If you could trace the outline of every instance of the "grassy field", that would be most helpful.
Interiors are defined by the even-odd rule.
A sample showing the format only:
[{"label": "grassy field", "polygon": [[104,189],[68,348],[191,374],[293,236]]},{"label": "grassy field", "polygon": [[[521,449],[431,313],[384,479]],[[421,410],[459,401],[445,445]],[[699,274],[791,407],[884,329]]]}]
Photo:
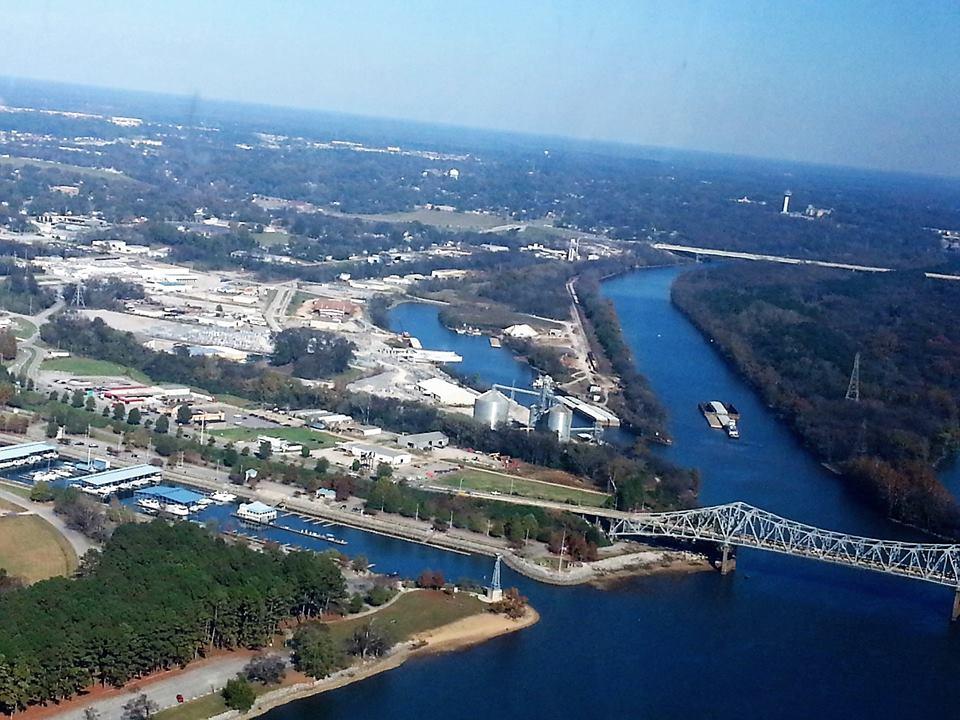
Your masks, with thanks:
[{"label": "grassy field", "polygon": [[22,577],[29,583],[55,576],[71,573],[77,566],[77,557],[69,543],[54,527],[38,516],[0,516],[0,567],[4,567],[12,575]]},{"label": "grassy field", "polygon": [[249,407],[251,403],[248,399],[233,395],[227,394],[218,394],[216,395],[218,402],[219,402],[241,408]]},{"label": "grassy field", "polygon": [[403,641],[418,633],[433,629],[485,611],[486,607],[475,597],[462,593],[450,595],[440,591],[418,591],[405,594],[392,604],[370,616],[350,619],[329,623],[331,634],[338,641],[347,640],[357,628],[367,625],[373,620],[375,627],[382,630],[395,642]]},{"label": "grassy field", "polygon": [[41,370],[65,372],[77,376],[101,376],[120,377],[125,376],[142,383],[152,383],[151,379],[141,371],[135,368],[128,368],[112,362],[80,357],[46,359],[41,365]]},{"label": "grassy field", "polygon": [[162,711],[152,716],[156,720],[205,720],[227,711],[227,708],[220,693],[213,693],[198,698],[192,701]]},{"label": "grassy field", "polygon": [[305,302],[317,298],[317,295],[300,290],[297,290],[294,294],[287,308],[287,314],[292,315],[296,313]]},{"label": "grassy field", "polygon": [[462,483],[462,489],[486,492],[494,491],[508,495],[512,490],[515,495],[537,499],[560,502],[570,501],[577,505],[602,506],[609,496],[604,493],[579,489],[562,485],[521,478],[513,478],[472,468],[468,468],[459,472],[449,474],[433,480],[434,484],[452,488],[460,488]]},{"label": "grassy field", "polygon": [[37,330],[36,325],[30,321],[23,318],[13,318],[16,328],[13,333],[17,339],[25,339],[31,337]]},{"label": "grassy field", "polygon": [[8,501],[4,499],[0,498],[0,510],[15,512],[18,512],[24,510],[24,508],[14,503]]},{"label": "grassy field", "polygon": [[212,435],[232,441],[251,441],[262,435],[286,440],[289,442],[302,444],[312,450],[317,449],[331,447],[337,442],[336,438],[325,433],[303,427],[297,428],[257,428],[235,427],[210,431]]},{"label": "grassy field", "polygon": [[101,169],[30,158],[0,156],[0,165],[16,167],[23,167],[30,166],[45,169],[58,170],[96,178],[104,180],[112,180],[122,182],[142,184],[140,182],[124,174]]},{"label": "grassy field", "polygon": [[17,495],[25,499],[29,499],[30,492],[30,488],[19,484],[7,481],[0,481],[0,487],[7,492]]},{"label": "grassy field", "polygon": [[252,233],[251,236],[257,243],[264,247],[271,247],[285,244],[289,242],[291,237],[288,233],[282,232],[273,232],[271,233]]}]

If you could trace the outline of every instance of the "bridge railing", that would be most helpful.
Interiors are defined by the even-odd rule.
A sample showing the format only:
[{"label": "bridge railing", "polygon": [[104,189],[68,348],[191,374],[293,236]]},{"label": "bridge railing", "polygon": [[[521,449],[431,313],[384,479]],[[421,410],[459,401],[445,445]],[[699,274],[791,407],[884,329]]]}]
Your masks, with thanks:
[{"label": "bridge railing", "polygon": [[632,517],[612,521],[610,537],[635,536],[660,537],[717,543],[721,545],[750,547],[918,579],[960,589],[960,546],[951,544],[911,543],[875,539],[826,530],[784,518],[744,503],[733,503],[724,505],[663,513],[638,514]]}]

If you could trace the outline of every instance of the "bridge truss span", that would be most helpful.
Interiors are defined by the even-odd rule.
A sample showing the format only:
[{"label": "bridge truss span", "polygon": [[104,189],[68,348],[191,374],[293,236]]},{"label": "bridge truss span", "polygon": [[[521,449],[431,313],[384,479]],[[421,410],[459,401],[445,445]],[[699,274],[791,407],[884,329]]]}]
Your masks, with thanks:
[{"label": "bridge truss span", "polygon": [[656,537],[717,543],[726,550],[733,546],[755,548],[912,578],[951,587],[960,595],[960,544],[913,543],[874,539],[830,531],[783,518],[742,502],[727,504],[682,511],[636,514],[629,517],[612,520],[609,534],[612,538],[633,536]]}]

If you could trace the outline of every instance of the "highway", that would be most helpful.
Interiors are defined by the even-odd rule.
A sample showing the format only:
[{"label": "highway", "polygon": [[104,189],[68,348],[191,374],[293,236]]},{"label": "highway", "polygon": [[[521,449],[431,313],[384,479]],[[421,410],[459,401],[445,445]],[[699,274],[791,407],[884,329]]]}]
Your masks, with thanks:
[{"label": "highway", "polygon": [[[803,265],[862,272],[881,273],[894,271],[894,268],[844,263],[812,259],[805,259],[755,253],[689,246],[664,243],[653,243],[652,248],[671,252],[691,254],[734,259],[769,262],[792,265]],[[960,276],[940,273],[924,272],[925,277],[930,279],[959,281]]]}]

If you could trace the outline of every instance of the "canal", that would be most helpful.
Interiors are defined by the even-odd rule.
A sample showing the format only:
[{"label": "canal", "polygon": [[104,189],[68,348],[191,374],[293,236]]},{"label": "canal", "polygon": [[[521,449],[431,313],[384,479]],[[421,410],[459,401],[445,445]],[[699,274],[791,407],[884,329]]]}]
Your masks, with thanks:
[{"label": "canal", "polygon": [[[273,720],[354,720],[358,717],[387,717],[399,719],[492,717],[525,720],[587,717],[666,718],[926,718],[953,718],[960,703],[960,633],[947,622],[951,592],[917,582],[757,552],[740,552],[737,572],[727,578],[711,573],[636,579],[608,590],[546,587],[505,572],[505,582],[517,585],[542,614],[539,625],[464,652],[413,661],[402,668],[349,687],[278,708],[265,716]],[[662,451],[676,463],[701,469],[703,504],[741,499],[790,517],[835,529],[891,537],[903,532],[859,507],[834,478],[813,461],[669,301],[669,288],[679,270],[669,268],[636,272],[608,282],[604,291],[616,305],[638,364],[668,408],[675,445]],[[443,570],[448,578],[489,576],[490,560],[451,554],[352,531],[345,552],[366,554],[381,571],[414,574],[424,567]],[[738,444],[707,428],[695,405],[705,399],[729,400],[741,408],[743,438]],[[498,356],[490,366],[476,358],[478,373],[501,378],[505,362]],[[420,326],[404,328],[434,348]]]}]

